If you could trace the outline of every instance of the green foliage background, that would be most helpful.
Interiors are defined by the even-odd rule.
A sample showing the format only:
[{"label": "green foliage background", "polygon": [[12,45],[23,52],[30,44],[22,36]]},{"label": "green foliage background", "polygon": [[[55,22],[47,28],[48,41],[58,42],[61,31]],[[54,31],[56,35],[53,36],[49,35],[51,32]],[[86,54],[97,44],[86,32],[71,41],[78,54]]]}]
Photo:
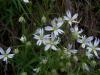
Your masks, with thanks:
[{"label": "green foliage background", "polygon": [[[65,15],[66,10],[70,9],[73,13],[78,12],[79,14],[79,18],[81,18],[79,26],[83,28],[86,32],[84,33],[88,35],[93,35],[97,37],[100,37],[100,21],[99,23],[100,17],[100,0],[30,0],[30,3],[28,4],[25,3],[21,0],[0,0],[0,47],[2,47],[6,49],[7,47],[11,46],[13,49],[18,48],[20,52],[15,56],[14,60],[10,60],[14,63],[8,64],[8,68],[7,75],[20,75],[21,72],[27,72],[28,74],[29,75],[33,75],[32,70],[33,69],[31,68],[41,66],[36,64],[40,62],[40,58],[47,56],[50,61],[44,67],[42,63],[42,69],[43,71],[38,75],[66,75],[66,73],[60,73],[59,70],[61,67],[65,67],[66,69],[67,71],[67,75],[99,75],[100,73],[100,65],[94,69],[92,70],[94,71],[89,73],[87,72],[80,71],[81,68],[80,67],[81,64],[76,63],[73,61],[71,61],[69,60],[73,58],[68,59],[64,59],[64,61],[60,60],[59,53],[51,52],[45,53],[42,46],[38,48],[32,38],[34,37],[32,35],[38,27],[43,27],[45,26],[41,20],[41,17],[44,16],[48,19],[46,20],[49,21],[53,19],[55,17],[57,17]],[[24,44],[19,41],[19,39],[22,35],[23,33],[27,38],[27,42]],[[0,75],[4,75],[4,64],[1,60],[0,63]],[[65,61],[69,62],[73,62],[75,66],[76,65],[78,64],[80,66],[75,67],[74,66],[69,68],[71,66],[67,66],[67,69],[65,66]],[[20,16],[23,16],[25,18],[26,22],[24,23],[19,23],[18,20]],[[58,73],[52,73],[52,69],[54,69],[58,70]],[[32,44],[29,46],[27,46],[28,41],[29,42]],[[82,62],[84,61],[90,64],[88,60],[87,62],[85,59],[83,61],[79,61]],[[60,66],[58,63],[58,62],[62,63],[64,64]],[[98,68],[99,68],[99,70],[95,70]],[[73,67],[75,69],[73,70]],[[100,63],[99,61],[98,64]],[[84,58],[83,56],[82,58]]]}]

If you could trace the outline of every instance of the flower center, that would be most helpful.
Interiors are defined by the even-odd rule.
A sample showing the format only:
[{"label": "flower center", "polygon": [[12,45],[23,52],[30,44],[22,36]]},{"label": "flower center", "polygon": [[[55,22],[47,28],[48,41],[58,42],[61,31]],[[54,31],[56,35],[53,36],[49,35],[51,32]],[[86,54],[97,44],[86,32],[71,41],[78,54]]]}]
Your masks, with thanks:
[{"label": "flower center", "polygon": [[54,31],[58,29],[57,27],[53,27],[53,29]]},{"label": "flower center", "polygon": [[4,57],[8,57],[8,54],[4,54]]}]

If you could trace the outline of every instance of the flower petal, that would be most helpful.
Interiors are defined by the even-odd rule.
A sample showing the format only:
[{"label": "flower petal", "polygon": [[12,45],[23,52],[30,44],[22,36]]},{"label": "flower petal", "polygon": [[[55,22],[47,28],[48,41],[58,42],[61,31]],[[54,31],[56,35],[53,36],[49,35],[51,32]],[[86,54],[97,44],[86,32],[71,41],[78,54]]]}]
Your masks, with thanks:
[{"label": "flower petal", "polygon": [[82,29],[78,32],[80,34],[84,31]]},{"label": "flower petal", "polygon": [[57,50],[57,48],[53,45],[51,47],[53,50]]},{"label": "flower petal", "polygon": [[71,12],[68,10],[66,13],[69,18],[71,18]]},{"label": "flower petal", "polygon": [[3,57],[5,58],[2,60],[7,62],[7,57]]},{"label": "flower petal", "polygon": [[77,39],[78,44],[79,43],[82,43],[82,39]]},{"label": "flower petal", "polygon": [[40,41],[39,39],[37,42],[37,46],[38,44],[40,46],[42,43],[41,39]]},{"label": "flower petal", "polygon": [[45,46],[45,51],[46,51],[52,46],[48,44],[48,45]]},{"label": "flower petal", "polygon": [[89,42],[93,40],[93,36],[91,36],[87,38],[88,43]]},{"label": "flower petal", "polygon": [[95,47],[98,46],[98,45],[100,41],[100,40],[96,38],[94,42],[94,45]]},{"label": "flower petal", "polygon": [[57,26],[58,28],[62,26],[63,24],[63,22],[59,22],[58,24],[57,22]]},{"label": "flower petal", "polygon": [[10,46],[6,51],[6,54],[9,54],[11,50]]},{"label": "flower petal", "polygon": [[1,54],[5,54],[4,50],[0,47],[0,52]]},{"label": "flower petal", "polygon": [[69,20],[68,22],[70,25],[71,27],[72,25],[72,21]]},{"label": "flower petal", "polygon": [[74,28],[75,28],[75,31],[78,31],[78,26],[76,24]]},{"label": "flower petal", "polygon": [[93,51],[96,57],[99,57],[96,51],[94,49]]},{"label": "flower petal", "polygon": [[77,12],[72,18],[73,20],[77,18],[78,16]]},{"label": "flower petal", "polygon": [[64,15],[64,20],[70,20],[69,17],[65,16]]},{"label": "flower petal", "polygon": [[37,35],[34,35],[34,39],[38,39],[37,40],[41,38]]},{"label": "flower petal", "polygon": [[9,53],[8,58],[13,58],[14,54],[10,54]]},{"label": "flower petal", "polygon": [[96,50],[100,51],[100,48],[96,48]]},{"label": "flower petal", "polygon": [[0,59],[4,58],[4,55],[0,55]]},{"label": "flower petal", "polygon": [[54,31],[54,35],[57,36],[58,35],[58,31]]},{"label": "flower petal", "polygon": [[90,53],[92,50],[92,48],[88,47],[87,48]]},{"label": "flower petal", "polygon": [[46,32],[47,31],[50,31],[54,29],[50,26],[49,26],[45,27]]},{"label": "flower petal", "polygon": [[64,31],[60,29],[56,30],[61,34],[65,32]]}]

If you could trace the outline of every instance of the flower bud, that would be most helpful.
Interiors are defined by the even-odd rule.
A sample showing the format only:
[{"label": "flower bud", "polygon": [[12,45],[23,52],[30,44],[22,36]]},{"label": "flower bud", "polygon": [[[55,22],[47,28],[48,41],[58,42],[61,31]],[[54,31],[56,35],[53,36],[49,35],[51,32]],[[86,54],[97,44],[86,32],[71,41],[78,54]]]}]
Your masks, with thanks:
[{"label": "flower bud", "polygon": [[25,35],[22,35],[20,39],[21,42],[23,43],[27,42],[25,41],[27,40]]},{"label": "flower bud", "polygon": [[25,23],[25,20],[23,16],[21,16],[18,21],[21,23]]},{"label": "flower bud", "polygon": [[23,72],[19,75],[27,75],[27,72]]},{"label": "flower bud", "polygon": [[97,63],[95,63],[97,62],[93,60],[92,62],[91,60],[91,66],[95,67]]},{"label": "flower bud", "polygon": [[46,17],[44,15],[41,19],[42,22],[45,23],[46,23]]},{"label": "flower bud", "polygon": [[73,56],[74,61],[77,62],[78,61],[78,57],[77,56]]},{"label": "flower bud", "polygon": [[83,70],[90,71],[90,70],[87,64],[86,63],[82,63],[82,66]]},{"label": "flower bud", "polygon": [[17,47],[15,50],[14,48],[14,53],[17,54],[19,53],[19,51]]},{"label": "flower bud", "polygon": [[56,70],[57,69],[53,69],[51,70],[52,74],[53,75],[58,75],[58,74]]},{"label": "flower bud", "polygon": [[31,46],[32,45],[30,41],[29,40],[26,44],[27,46]]}]

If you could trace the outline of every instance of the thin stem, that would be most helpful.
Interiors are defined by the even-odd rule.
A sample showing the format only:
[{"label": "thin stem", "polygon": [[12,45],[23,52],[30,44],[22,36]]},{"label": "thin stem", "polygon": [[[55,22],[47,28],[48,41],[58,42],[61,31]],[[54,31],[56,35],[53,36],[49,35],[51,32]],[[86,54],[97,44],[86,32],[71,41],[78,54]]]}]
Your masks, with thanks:
[{"label": "thin stem", "polygon": [[7,75],[7,64],[6,62],[4,71],[5,75]]}]

